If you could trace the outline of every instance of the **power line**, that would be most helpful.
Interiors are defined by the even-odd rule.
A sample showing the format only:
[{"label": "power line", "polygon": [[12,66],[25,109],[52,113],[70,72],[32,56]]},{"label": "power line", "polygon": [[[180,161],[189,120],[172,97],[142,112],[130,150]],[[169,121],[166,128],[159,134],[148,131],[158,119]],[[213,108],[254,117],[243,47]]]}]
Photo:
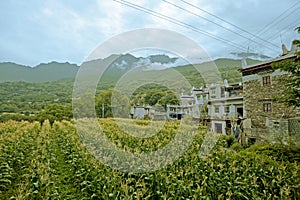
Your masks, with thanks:
[{"label": "power line", "polygon": [[[279,24],[281,21],[285,19],[298,9],[299,8],[295,7],[299,2],[300,4],[300,1],[295,2],[292,6],[291,6],[285,10],[270,23],[268,25],[264,26],[265,27],[255,34],[261,36],[269,30],[270,30],[271,25],[275,26],[275,24]],[[277,32],[271,36],[268,35],[264,37],[269,39],[265,39],[268,41],[272,41],[275,39],[271,39],[269,38],[275,36],[276,38],[276,35],[280,33],[280,32],[281,31]],[[283,17],[288,11],[292,9],[293,8],[295,9],[291,11],[293,12],[290,12],[287,16]],[[254,47],[254,48],[258,46],[257,45],[255,46]],[[282,17],[284,18],[281,18]]]},{"label": "power line", "polygon": [[271,41],[275,39],[278,35],[280,33],[286,32],[287,30],[291,30],[292,28],[294,29],[298,26],[300,25],[299,23],[298,23],[300,19],[298,19],[294,20],[294,21],[283,28],[280,30],[284,32],[278,32],[269,37],[268,41],[269,40],[271,40]]},{"label": "power line", "polygon": [[242,47],[238,44],[229,40],[227,40],[218,36],[215,35],[191,25],[176,19],[162,14],[147,8],[132,3],[124,0],[114,0],[114,1],[122,4],[135,9],[149,14],[159,18],[162,19],[163,19],[172,23],[189,29],[207,36],[215,39],[222,42],[227,44],[233,47],[237,48],[241,50],[245,50],[247,48]]},{"label": "power line", "polygon": [[268,43],[273,46],[278,47],[275,44],[271,43],[270,42],[265,40],[266,39],[261,38],[258,36],[238,26],[226,20],[203,9],[188,2],[184,0],[180,0],[180,1],[197,9],[202,11],[203,12],[220,20],[240,30],[241,31],[242,31],[252,36]]},{"label": "power line", "polygon": [[[293,21],[294,22],[287,24],[289,25],[282,27],[284,28],[280,28],[280,30],[274,33],[269,34],[264,37],[269,38],[266,40],[271,41],[273,41],[277,36],[278,38],[278,35],[282,33],[283,29],[285,33],[287,30],[292,28],[292,26],[295,26],[296,28],[297,24],[299,25],[299,23],[295,23],[298,22],[299,22],[300,18],[297,18],[297,19]],[[277,24],[288,17],[295,11],[298,9],[296,7],[296,10],[294,10],[286,16],[285,17],[280,19],[281,20],[276,23]]]},{"label": "power line", "polygon": [[[170,2],[166,0],[162,0],[162,1],[167,3],[182,10],[198,17],[203,19],[220,27],[237,35],[255,43],[259,45],[261,45],[271,50],[275,50],[274,49],[264,45],[261,44],[263,43],[259,43],[241,34],[226,27],[221,25],[220,24],[213,21],[202,16],[184,8]],[[269,44],[272,44],[272,45],[277,47],[277,46],[273,44],[271,43]],[[269,43],[269,42],[265,40],[265,41]]]},{"label": "power line", "polygon": [[[298,8],[297,8],[291,12],[286,16],[277,22],[277,24],[288,17],[294,12],[298,10]],[[300,20],[298,19],[297,19],[298,21]],[[267,37],[267,36],[266,35],[266,37]]]},{"label": "power line", "polygon": [[[284,11],[278,16],[273,20],[272,21],[272,22],[265,26],[264,27],[264,28],[260,30],[260,31],[255,34],[260,35],[261,35],[268,31],[269,27],[274,23],[275,23],[274,25],[279,23],[279,22],[283,20],[284,19],[280,19],[282,16],[286,14],[286,12],[287,12],[295,6],[300,3],[300,1],[295,2],[292,6],[291,6]],[[293,12],[299,8],[296,7],[288,16]],[[280,20],[277,22],[275,21]],[[286,15],[285,19],[287,17]]]}]

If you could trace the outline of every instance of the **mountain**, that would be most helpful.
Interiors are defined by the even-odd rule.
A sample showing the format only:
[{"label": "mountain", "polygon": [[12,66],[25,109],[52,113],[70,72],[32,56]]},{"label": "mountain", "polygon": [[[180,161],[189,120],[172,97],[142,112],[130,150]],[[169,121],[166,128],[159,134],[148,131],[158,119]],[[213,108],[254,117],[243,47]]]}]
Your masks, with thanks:
[{"label": "mountain", "polygon": [[[141,84],[143,77],[142,73],[146,73],[150,76],[160,76],[165,73],[167,78],[169,73],[173,70],[180,72],[189,82],[195,86],[197,86],[203,82],[203,78],[195,68],[205,68],[210,69],[214,61],[217,66],[219,71],[224,79],[229,79],[229,82],[237,82],[241,81],[241,76],[238,71],[241,67],[241,60],[227,59],[224,58],[209,62],[199,64],[179,66],[176,66],[178,58],[172,58],[167,55],[152,55],[145,58],[143,57],[136,57],[130,54],[118,55],[115,54],[103,59],[98,59],[82,63],[82,67],[90,67],[93,69],[98,69],[102,67],[107,67],[100,81],[102,89],[113,87],[116,82],[125,74],[130,71],[139,68],[135,71],[136,75],[135,79],[139,77],[140,80],[129,80],[133,83],[138,81]],[[0,82],[11,82],[20,81],[36,83],[37,82],[50,82],[65,79],[74,79],[79,69],[79,66],[75,64],[53,62],[40,64],[34,67],[26,66],[8,62],[0,63]],[[247,59],[247,64],[253,64],[259,62],[258,60]],[[204,75],[206,76],[210,75],[209,73]]]},{"label": "mountain", "polygon": [[[193,86],[198,87],[199,87],[204,84],[204,80],[202,76],[207,76],[215,74],[218,74],[218,72],[210,71],[212,72],[203,73],[202,75],[195,69],[211,69],[211,66],[216,65],[220,75],[222,79],[227,79],[229,83],[237,83],[242,81],[241,74],[238,70],[242,68],[242,61],[237,59],[222,58],[212,61],[198,64],[190,65],[179,66],[174,68],[175,69],[183,75]],[[260,62],[262,62],[260,60],[246,59],[247,64],[250,65]]]},{"label": "mountain", "polygon": [[[222,58],[214,61],[197,64],[180,66],[175,67],[171,67],[160,70],[145,70],[145,68],[135,68],[128,73],[124,74],[121,80],[118,80],[118,84],[116,88],[128,94],[131,93],[133,88],[137,89],[141,87],[145,90],[145,84],[148,84],[148,88],[154,87],[153,84],[164,86],[170,89],[175,90],[179,93],[185,93],[189,92],[192,86],[199,87],[204,86],[208,83],[219,81],[223,82],[224,78],[228,80],[229,84],[238,83],[242,81],[241,74],[238,70],[242,68],[242,64],[241,60],[237,60]],[[247,63],[250,65],[261,61],[257,60],[247,59]],[[103,88],[103,84],[101,84]]]},{"label": "mountain", "polygon": [[[16,81],[35,82],[48,82],[75,77],[79,68],[79,66],[75,64],[53,62],[40,64],[34,67],[31,67],[9,62],[0,63],[0,82],[12,82]],[[154,64],[161,64],[174,63],[177,58],[171,58],[166,55],[152,55],[146,58],[140,57],[136,57],[130,54],[123,55],[112,55],[104,59],[99,59],[86,62],[82,64],[84,66],[88,65],[88,66],[97,68],[98,67],[103,67],[106,62],[113,61],[106,70],[104,80],[113,80],[117,79],[125,73],[133,68],[141,66],[148,67]]]},{"label": "mountain", "polygon": [[6,63],[0,63],[0,82],[8,82],[6,81],[13,82],[17,81],[32,82],[50,82],[63,79],[70,78],[74,78],[77,72],[79,67],[76,64],[64,63],[53,62],[45,64],[40,64],[35,67],[31,67],[9,62],[4,62]]}]

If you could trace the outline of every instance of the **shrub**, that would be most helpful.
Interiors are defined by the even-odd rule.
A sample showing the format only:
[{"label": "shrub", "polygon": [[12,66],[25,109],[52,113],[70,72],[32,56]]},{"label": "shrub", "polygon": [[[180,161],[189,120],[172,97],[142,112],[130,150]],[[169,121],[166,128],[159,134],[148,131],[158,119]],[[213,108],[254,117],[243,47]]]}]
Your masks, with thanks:
[{"label": "shrub", "polygon": [[230,148],[236,151],[241,151],[243,149],[242,145],[238,142],[236,142],[232,144]]}]

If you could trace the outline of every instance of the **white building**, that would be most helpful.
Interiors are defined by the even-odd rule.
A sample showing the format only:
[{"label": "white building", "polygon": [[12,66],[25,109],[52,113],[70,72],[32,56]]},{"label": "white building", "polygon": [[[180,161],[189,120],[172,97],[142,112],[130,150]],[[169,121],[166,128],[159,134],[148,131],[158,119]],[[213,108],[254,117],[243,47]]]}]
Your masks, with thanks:
[{"label": "white building", "polygon": [[241,83],[232,85],[224,84],[225,85],[217,84],[212,84],[209,88],[208,112],[209,120],[211,123],[211,130],[214,132],[221,133],[225,134],[231,132],[231,126],[233,121],[239,117],[243,117],[243,87]]},{"label": "white building", "polygon": [[195,88],[193,87],[190,95],[183,95],[183,93],[180,97],[180,105],[167,105],[167,113],[168,119],[181,119],[182,115],[187,115],[192,117],[195,118],[199,118],[202,113],[203,115],[203,109],[207,103],[208,101],[208,88],[203,89],[202,87],[200,88]]},{"label": "white building", "polygon": [[226,134],[231,132],[231,126],[232,122],[240,116],[241,118],[243,115],[243,87],[241,83],[229,85],[226,79],[223,84],[215,84],[207,85],[204,89],[203,87],[197,88],[192,88],[190,95],[181,95],[180,100],[180,105],[167,105],[167,115],[169,119],[181,119],[182,115],[188,115],[194,118],[200,118],[210,123],[210,129],[215,132],[220,133]]}]

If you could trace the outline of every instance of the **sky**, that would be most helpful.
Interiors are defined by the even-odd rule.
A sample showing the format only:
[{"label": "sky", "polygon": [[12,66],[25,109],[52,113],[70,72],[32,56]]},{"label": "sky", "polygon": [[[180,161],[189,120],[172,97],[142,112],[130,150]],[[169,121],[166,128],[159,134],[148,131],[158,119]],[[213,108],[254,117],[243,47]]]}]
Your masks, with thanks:
[{"label": "sky", "polygon": [[[32,66],[53,61],[75,63],[80,66],[97,47],[110,39],[126,32],[138,29],[151,28],[164,29],[176,32],[185,36],[196,42],[213,59],[223,57],[230,57],[250,55],[257,58],[276,57],[281,54],[281,44],[283,43],[290,49],[292,40],[299,39],[299,34],[294,29],[300,25],[300,1],[294,0],[275,1],[271,0],[189,0],[185,1],[179,0],[141,0],[137,1],[125,0],[43,0],[8,0],[0,2],[0,62],[13,62],[24,65]],[[147,51],[135,52],[140,56],[146,55]],[[155,50],[147,52],[151,55]],[[166,42],[162,38],[160,43]],[[140,10],[135,8],[144,9],[144,12]]]}]

